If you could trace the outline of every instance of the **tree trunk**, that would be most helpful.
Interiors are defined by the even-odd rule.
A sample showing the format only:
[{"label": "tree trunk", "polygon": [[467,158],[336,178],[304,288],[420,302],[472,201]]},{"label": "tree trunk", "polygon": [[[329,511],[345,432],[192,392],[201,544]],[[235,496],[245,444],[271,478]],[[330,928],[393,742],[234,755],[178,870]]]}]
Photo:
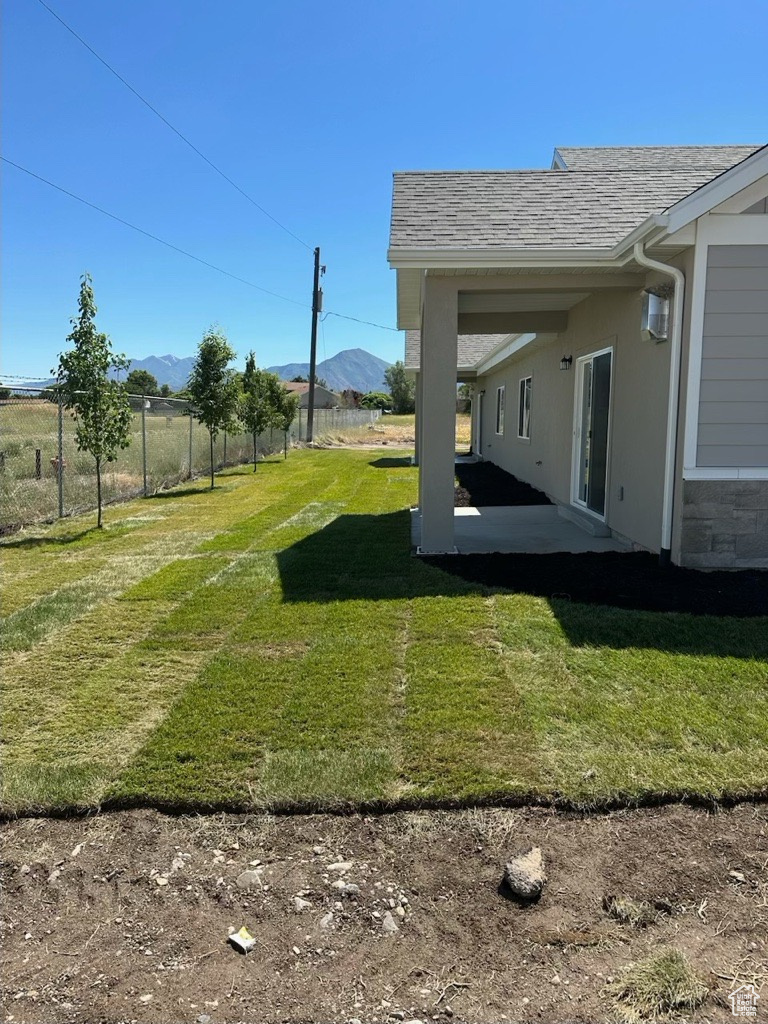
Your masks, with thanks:
[{"label": "tree trunk", "polygon": [[209,430],[210,446],[210,465],[211,485],[211,489],[214,489],[215,483],[215,479],[214,474],[215,470],[214,465],[214,438],[212,432]]},{"label": "tree trunk", "polygon": [[257,470],[257,435],[255,431],[253,434],[253,452],[254,472],[258,471]]},{"label": "tree trunk", "polygon": [[101,529],[103,525],[102,518],[102,500],[101,477],[101,461],[99,457],[95,457],[96,467],[97,493],[97,528]]}]

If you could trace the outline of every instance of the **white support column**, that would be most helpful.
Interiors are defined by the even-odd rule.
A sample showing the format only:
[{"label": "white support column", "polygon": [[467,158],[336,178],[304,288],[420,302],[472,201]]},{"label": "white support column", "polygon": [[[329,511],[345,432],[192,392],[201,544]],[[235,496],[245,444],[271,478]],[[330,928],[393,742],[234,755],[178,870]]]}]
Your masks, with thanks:
[{"label": "white support column", "polygon": [[415,402],[414,451],[413,464],[418,466],[420,458],[421,439],[420,435],[421,427],[421,382],[422,376],[419,371],[415,376]]},{"label": "white support column", "polygon": [[476,447],[476,404],[477,398],[475,385],[472,389],[469,408],[470,424],[470,453],[477,456]]},{"label": "white support column", "polygon": [[420,502],[421,518],[421,553],[454,553],[454,502],[458,291],[451,278],[427,277],[424,282],[424,303],[422,315],[420,375],[421,379]]}]

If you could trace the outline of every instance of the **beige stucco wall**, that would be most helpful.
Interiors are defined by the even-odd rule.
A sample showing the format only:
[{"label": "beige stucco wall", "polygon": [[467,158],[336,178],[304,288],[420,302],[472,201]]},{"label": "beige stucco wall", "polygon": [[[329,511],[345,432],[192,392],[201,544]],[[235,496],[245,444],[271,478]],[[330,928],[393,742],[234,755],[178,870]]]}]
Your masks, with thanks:
[{"label": "beige stucco wall", "polygon": [[[616,533],[645,548],[658,552],[660,542],[663,469],[669,366],[669,344],[642,341],[641,334],[642,291],[634,289],[595,293],[570,310],[568,329],[551,344],[521,352],[514,361],[478,381],[478,389],[485,388],[481,451],[485,458],[544,491],[558,503],[570,505],[576,358],[601,349],[613,347],[612,412],[609,436],[606,523]],[[520,378],[532,375],[531,441],[517,439],[518,386]],[[506,416],[504,437],[495,435],[496,388],[502,384],[506,385]],[[571,370],[560,371],[560,358],[570,354],[574,360]]]}]

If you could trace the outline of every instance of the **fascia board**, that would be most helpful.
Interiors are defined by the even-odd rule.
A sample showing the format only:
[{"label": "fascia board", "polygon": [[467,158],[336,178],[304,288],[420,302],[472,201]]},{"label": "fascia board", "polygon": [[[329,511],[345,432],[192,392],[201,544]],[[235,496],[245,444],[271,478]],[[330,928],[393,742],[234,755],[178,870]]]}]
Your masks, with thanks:
[{"label": "fascia board", "polygon": [[511,340],[506,340],[478,363],[475,368],[478,376],[488,373],[496,366],[520,351],[537,338],[537,333],[520,334]]},{"label": "fascia board", "polygon": [[677,203],[667,211],[669,233],[678,230],[707,213],[763,176],[768,175],[768,147],[767,145],[734,167],[724,172]]},{"label": "fascia board", "polygon": [[[668,216],[664,214],[654,214],[647,218],[615,246],[613,251],[615,258],[619,259],[628,253],[631,257],[634,244],[641,241],[651,244],[658,242],[668,231]],[[620,262],[628,262],[626,258]]]},{"label": "fascia board", "polygon": [[520,249],[468,250],[410,249],[390,248],[388,252],[388,261],[393,269],[417,268],[422,269],[474,269],[520,267],[601,267],[612,262],[615,258],[613,249]]}]

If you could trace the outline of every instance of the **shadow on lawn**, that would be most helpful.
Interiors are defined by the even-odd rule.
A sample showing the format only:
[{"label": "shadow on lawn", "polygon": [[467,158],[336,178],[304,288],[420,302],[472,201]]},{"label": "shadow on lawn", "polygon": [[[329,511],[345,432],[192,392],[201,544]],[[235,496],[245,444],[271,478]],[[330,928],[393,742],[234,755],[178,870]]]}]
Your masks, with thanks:
[{"label": "shadow on lawn", "polygon": [[136,527],[119,520],[106,524],[101,530],[95,525],[76,532],[59,535],[26,536],[12,540],[0,539],[0,550],[15,549],[54,549],[62,547],[74,546],[89,547],[108,543],[124,536]]},{"label": "shadow on lawn", "polygon": [[[570,641],[577,646],[644,647],[685,652],[742,657],[768,657],[768,627],[757,617],[768,616],[768,573],[754,571],[706,573],[674,567],[661,569],[655,556],[643,553],[513,554],[412,557],[409,544],[410,512],[406,510],[380,515],[344,515],[277,555],[285,602],[322,602],[499,593],[519,593],[547,599]],[[722,618],[722,625],[690,619],[669,618],[669,612]]]},{"label": "shadow on lawn", "polygon": [[209,483],[199,486],[179,487],[175,489],[161,490],[149,495],[146,500],[161,500],[206,495],[211,494],[212,490]]},{"label": "shadow on lawn", "polygon": [[413,464],[409,455],[404,457],[384,457],[373,460],[368,464],[374,468],[385,468],[389,469],[396,468],[410,468]]}]

